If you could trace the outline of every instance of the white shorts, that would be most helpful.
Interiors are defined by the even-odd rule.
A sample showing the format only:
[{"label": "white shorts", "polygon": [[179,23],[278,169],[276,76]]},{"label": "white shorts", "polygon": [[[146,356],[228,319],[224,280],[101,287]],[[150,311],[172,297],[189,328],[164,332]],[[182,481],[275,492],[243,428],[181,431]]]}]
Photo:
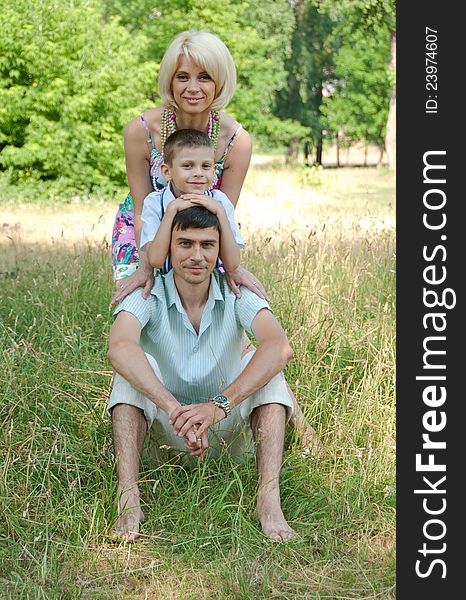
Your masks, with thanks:
[{"label": "white shorts", "polygon": [[[279,373],[266,384],[232,410],[229,416],[209,429],[209,454],[214,457],[219,455],[225,448],[235,459],[240,460],[254,449],[250,420],[251,413],[258,406],[275,403],[285,406],[287,413],[287,420],[292,416],[294,408],[292,398],[289,393],[283,373]],[[167,450],[181,451],[185,452],[184,439],[176,435],[166,413],[133,387],[120,375],[116,373],[114,379],[112,389],[107,408],[108,415],[116,404],[126,404],[134,406],[142,410],[147,422],[149,438],[149,451],[156,460],[161,461],[167,458]],[[154,358],[146,352],[146,356],[158,379],[163,383],[163,378],[158,365]],[[252,358],[254,350],[243,355],[241,362],[242,371]]]}]

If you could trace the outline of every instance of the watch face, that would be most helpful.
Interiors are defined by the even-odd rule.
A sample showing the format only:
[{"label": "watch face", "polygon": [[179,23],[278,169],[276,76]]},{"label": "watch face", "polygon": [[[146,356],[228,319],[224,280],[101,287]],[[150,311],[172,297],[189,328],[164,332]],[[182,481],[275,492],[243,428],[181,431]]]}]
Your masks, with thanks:
[{"label": "watch face", "polygon": [[218,406],[225,410],[225,411],[228,415],[230,405],[229,401],[227,397],[222,395],[218,395],[213,398],[213,402]]}]

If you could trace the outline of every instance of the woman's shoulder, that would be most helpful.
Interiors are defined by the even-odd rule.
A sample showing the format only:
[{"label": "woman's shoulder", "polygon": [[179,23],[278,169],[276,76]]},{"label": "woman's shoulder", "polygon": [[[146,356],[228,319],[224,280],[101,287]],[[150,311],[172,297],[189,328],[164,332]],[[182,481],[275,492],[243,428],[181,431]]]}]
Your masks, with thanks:
[{"label": "woman's shoulder", "polygon": [[155,132],[159,132],[161,127],[161,120],[164,109],[163,107],[155,107],[148,110],[143,113],[143,117],[145,120],[151,131]]},{"label": "woman's shoulder", "polygon": [[220,130],[226,137],[231,138],[241,125],[238,121],[226,113],[220,111],[219,115],[220,119]]},{"label": "woman's shoulder", "polygon": [[135,117],[127,124],[124,130],[125,139],[135,140],[139,141],[147,138],[147,131],[144,125],[145,124],[153,136],[157,136],[160,132],[161,116],[164,108],[158,107],[150,109]]},{"label": "woman's shoulder", "polygon": [[232,138],[239,139],[243,140],[241,145],[250,146],[252,142],[249,134],[239,122],[229,115],[223,112],[219,113],[220,119],[220,133],[218,146],[223,150],[226,150],[228,145],[233,141]]}]

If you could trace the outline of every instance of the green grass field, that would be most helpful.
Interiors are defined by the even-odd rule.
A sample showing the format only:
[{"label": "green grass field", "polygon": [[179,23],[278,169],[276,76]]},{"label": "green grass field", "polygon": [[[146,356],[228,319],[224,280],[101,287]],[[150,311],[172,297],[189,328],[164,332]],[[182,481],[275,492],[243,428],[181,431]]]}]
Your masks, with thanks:
[{"label": "green grass field", "polygon": [[[89,238],[71,243],[41,243],[3,238],[2,256],[8,253],[14,267],[1,276],[0,343],[3,359],[0,374],[0,507],[0,598],[57,599],[260,599],[264,598],[343,599],[395,598],[395,307],[395,234],[393,226],[394,178],[380,169],[325,170],[310,181],[299,170],[290,175],[299,198],[311,198],[302,209],[309,219],[300,229],[285,221],[268,231],[247,229],[244,265],[259,277],[271,295],[273,308],[289,337],[295,353],[285,375],[327,450],[321,459],[303,457],[292,435],[288,434],[281,481],[283,511],[301,538],[283,546],[266,540],[253,517],[257,480],[253,461],[235,468],[227,458],[204,462],[189,472],[174,460],[158,467],[144,458],[141,489],[145,521],[141,540],[132,545],[110,543],[107,534],[114,520],[115,477],[110,424],[104,413],[112,373],[106,359],[112,286],[108,242]],[[246,194],[263,180],[284,177],[272,166],[251,173]],[[320,200],[312,204],[313,189],[318,191]]]}]

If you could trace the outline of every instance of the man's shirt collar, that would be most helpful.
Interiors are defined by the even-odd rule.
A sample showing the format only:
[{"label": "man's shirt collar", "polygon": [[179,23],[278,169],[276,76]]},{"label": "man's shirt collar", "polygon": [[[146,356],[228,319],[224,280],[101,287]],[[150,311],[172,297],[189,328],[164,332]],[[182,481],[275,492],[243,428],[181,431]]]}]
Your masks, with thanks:
[{"label": "man's shirt collar", "polygon": [[212,322],[212,313],[215,308],[215,303],[218,301],[225,302],[225,299],[220,288],[218,280],[218,271],[211,274],[208,298],[204,307],[199,328],[199,332],[195,331],[182,304],[174,279],[174,273],[173,268],[168,274],[164,275],[158,274],[153,288],[152,292],[160,301],[165,301],[168,311],[174,304],[177,311],[181,316],[185,327],[196,336],[201,336],[208,328]]},{"label": "man's shirt collar", "polygon": [[[161,300],[165,297],[167,308],[170,308],[174,303],[179,313],[184,313],[185,312],[174,281],[174,270],[172,269],[165,275],[158,273],[151,292]],[[218,280],[218,275],[215,271],[211,274],[211,278],[209,290],[209,295],[206,303],[206,307],[209,306],[213,307],[214,302],[218,300],[224,302],[225,300],[220,288]],[[163,281],[157,281],[158,278],[163,278]]]}]

